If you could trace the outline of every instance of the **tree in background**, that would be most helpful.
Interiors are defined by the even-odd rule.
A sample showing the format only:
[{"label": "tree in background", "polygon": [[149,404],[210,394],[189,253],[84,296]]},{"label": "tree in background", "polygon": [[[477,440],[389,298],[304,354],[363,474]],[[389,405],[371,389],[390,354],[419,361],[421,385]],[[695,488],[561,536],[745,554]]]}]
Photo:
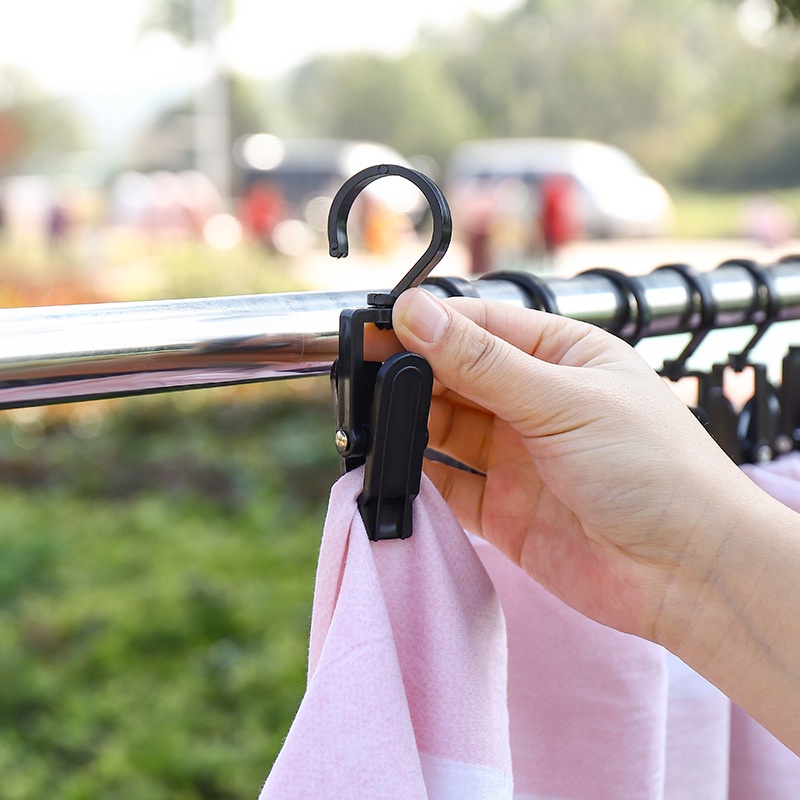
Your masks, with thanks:
[{"label": "tree in background", "polygon": [[769,109],[781,119],[792,50],[786,36],[767,47],[744,39],[734,4],[692,0],[601,0],[588,6],[580,0],[530,0],[498,20],[472,15],[459,30],[427,30],[407,57],[391,59],[368,55],[318,58],[300,68],[291,76],[287,92],[295,128],[309,134],[378,139],[409,155],[424,153],[442,163],[456,143],[471,138],[545,135],[598,138],[621,146],[660,177],[671,181],[710,180],[707,165],[716,161],[720,144],[729,137],[747,150],[750,125]]},{"label": "tree in background", "polygon": [[797,157],[797,142],[800,137],[800,82],[797,78],[800,48],[797,24],[800,19],[800,4],[795,0],[736,0],[729,5],[735,10],[745,37],[753,48],[761,52],[767,60],[761,72],[769,71],[769,77],[745,74],[726,108],[719,134],[708,149],[697,157],[695,172],[690,176],[695,184],[725,190],[782,188],[797,185],[800,181],[800,161]]},{"label": "tree in background", "polygon": [[0,71],[0,176],[26,171],[40,172],[46,170],[56,158],[80,148],[84,142],[84,134],[77,113],[66,104],[47,95],[22,70],[6,67]]},{"label": "tree in background", "polygon": [[466,132],[475,131],[479,125],[474,110],[450,78],[447,67],[432,49],[423,49],[403,58],[389,58],[371,54],[318,57],[297,69],[290,78],[286,94],[291,100],[297,127],[309,135],[315,135],[381,141],[411,156],[423,154],[441,163],[452,147]]},{"label": "tree in background", "polygon": [[778,20],[781,22],[785,22],[791,19],[797,22],[800,22],[800,2],[797,0],[774,0],[778,10]]},{"label": "tree in background", "polygon": [[197,90],[194,107],[194,147],[196,168],[211,179],[226,203],[230,197],[232,180],[231,167],[230,99],[228,73],[220,54],[219,37],[224,26],[230,19],[233,9],[232,0],[151,0],[151,8],[146,24],[146,28],[162,28],[184,43],[200,48],[206,56],[208,74]]},{"label": "tree in background", "polygon": [[696,169],[698,160],[713,148],[720,134],[733,125],[736,110],[752,107],[758,98],[775,96],[787,66],[780,55],[744,42],[733,11],[715,2],[638,0],[595,2],[589,7],[576,0],[529,0],[501,21],[474,20],[468,40],[480,44],[459,50],[453,45],[450,63],[453,76],[479,114],[488,135],[513,136],[547,135],[596,138],[621,146],[662,177],[674,180],[686,179]]}]

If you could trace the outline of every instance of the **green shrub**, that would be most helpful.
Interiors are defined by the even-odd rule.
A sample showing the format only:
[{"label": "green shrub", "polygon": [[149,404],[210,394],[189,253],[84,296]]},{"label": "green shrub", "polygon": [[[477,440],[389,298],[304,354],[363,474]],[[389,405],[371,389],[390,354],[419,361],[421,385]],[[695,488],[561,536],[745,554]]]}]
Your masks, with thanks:
[{"label": "green shrub", "polygon": [[251,798],[256,796],[287,731],[303,692],[315,564],[328,492],[339,468],[331,439],[333,418],[325,382],[297,381],[306,387],[254,387],[5,413],[0,420],[0,710],[0,771],[6,800],[29,798]]}]

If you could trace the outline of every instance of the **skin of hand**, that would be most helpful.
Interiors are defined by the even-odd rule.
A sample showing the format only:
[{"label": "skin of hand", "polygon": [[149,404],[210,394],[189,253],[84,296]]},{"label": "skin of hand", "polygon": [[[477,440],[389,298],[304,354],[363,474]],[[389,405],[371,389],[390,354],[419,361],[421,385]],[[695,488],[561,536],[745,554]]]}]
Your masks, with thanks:
[{"label": "skin of hand", "polygon": [[[486,478],[432,463],[425,468],[464,527],[486,538],[556,595],[583,613],[603,623],[655,640],[661,600],[687,545],[690,531],[708,510],[706,498],[714,493],[712,472],[736,472],[687,409],[652,370],[625,343],[592,326],[545,313],[460,298],[443,305],[423,290],[401,294],[394,311],[394,331],[405,347],[428,358],[437,380],[429,427],[431,446],[487,474]],[[698,464],[697,452],[717,463],[714,470]]]},{"label": "skin of hand", "polygon": [[[794,580],[800,573],[800,517],[766,495],[734,465],[665,382],[624,342],[593,326],[558,316],[470,298],[439,301],[423,289],[409,289],[397,299],[393,313],[394,333],[405,348],[427,358],[437,378],[429,422],[430,446],[485,473],[485,477],[426,461],[426,470],[464,528],[485,537],[552,593],[591,619],[664,645],[736,700],[793,748],[800,749],[800,715],[787,711],[786,691],[800,699],[800,630],[788,631],[780,620],[785,599],[756,591],[753,569],[776,590],[800,594]],[[782,643],[788,634],[792,637],[788,652]]]}]

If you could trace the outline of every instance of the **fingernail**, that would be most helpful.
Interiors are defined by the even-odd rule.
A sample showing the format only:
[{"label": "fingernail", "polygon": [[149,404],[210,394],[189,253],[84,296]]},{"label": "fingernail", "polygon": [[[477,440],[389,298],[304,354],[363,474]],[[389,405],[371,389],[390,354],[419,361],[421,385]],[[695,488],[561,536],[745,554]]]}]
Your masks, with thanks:
[{"label": "fingernail", "polygon": [[403,320],[404,326],[412,333],[424,342],[434,343],[440,339],[449,324],[449,315],[443,306],[435,297],[425,290],[418,290],[414,294],[406,310]]}]

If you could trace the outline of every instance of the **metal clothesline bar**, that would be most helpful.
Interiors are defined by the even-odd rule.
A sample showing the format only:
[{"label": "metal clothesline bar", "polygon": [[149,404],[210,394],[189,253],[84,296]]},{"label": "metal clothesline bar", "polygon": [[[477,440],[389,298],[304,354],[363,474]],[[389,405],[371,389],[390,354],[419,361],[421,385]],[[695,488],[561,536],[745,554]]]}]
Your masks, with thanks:
[{"label": "metal clothesline bar", "polygon": [[[0,408],[10,408],[326,374],[337,354],[339,313],[345,308],[364,306],[367,291],[307,292],[226,297],[41,307],[0,310]],[[592,274],[534,279],[562,315],[596,324],[625,338],[641,328],[641,300],[647,311],[645,337],[697,331],[704,324],[701,296],[677,270],[659,269],[635,277],[637,292],[624,292],[609,275]],[[800,259],[799,255],[759,268],[770,280],[770,292],[746,265],[727,262],[714,270],[698,274],[715,306],[714,329],[762,323],[770,312],[776,321],[800,319]],[[470,281],[465,290],[480,297],[523,307],[531,305],[532,292],[525,288],[524,280],[502,279]],[[443,298],[448,293],[443,279],[428,288]]]}]

